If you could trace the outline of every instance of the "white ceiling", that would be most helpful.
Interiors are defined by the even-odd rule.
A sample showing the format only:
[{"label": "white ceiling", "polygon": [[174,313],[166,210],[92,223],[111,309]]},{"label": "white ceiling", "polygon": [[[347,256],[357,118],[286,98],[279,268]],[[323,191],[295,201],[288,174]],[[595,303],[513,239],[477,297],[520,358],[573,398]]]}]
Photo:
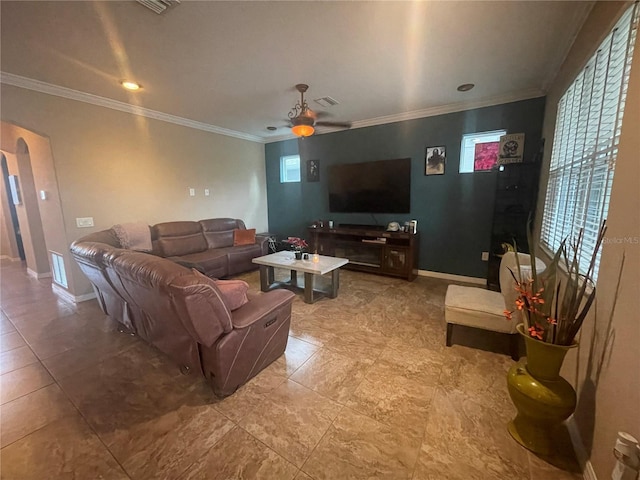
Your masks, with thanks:
[{"label": "white ceiling", "polygon": [[[311,108],[330,112],[329,120],[351,120],[355,127],[543,95],[555,75],[593,2],[571,1],[486,1],[334,2],[302,1],[185,1],[159,16],[132,0],[103,2],[75,1],[30,2],[1,0],[1,66],[3,81],[38,89],[51,88],[33,80],[168,114],[259,141],[271,141],[289,135],[288,128],[267,132],[267,125],[285,127],[288,112],[299,97],[293,86],[298,83],[310,84],[308,96]],[[144,85],[144,90],[129,94],[117,83],[124,78],[133,79]],[[341,104],[324,109],[311,99],[332,95]],[[474,83],[476,87],[466,94],[455,90],[461,83]]]}]

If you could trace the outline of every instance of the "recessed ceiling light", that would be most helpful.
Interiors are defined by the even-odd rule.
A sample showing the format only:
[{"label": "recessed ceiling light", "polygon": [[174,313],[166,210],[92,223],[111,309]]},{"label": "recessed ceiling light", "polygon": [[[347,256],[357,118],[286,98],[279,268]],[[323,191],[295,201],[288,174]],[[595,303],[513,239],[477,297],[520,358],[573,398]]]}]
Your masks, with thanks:
[{"label": "recessed ceiling light", "polygon": [[138,83],[130,81],[121,81],[121,85],[126,89],[131,91],[135,91],[141,89],[142,87]]},{"label": "recessed ceiling light", "polygon": [[271,126],[267,126],[266,128],[268,129],[266,130],[273,131],[277,130],[277,127]]},{"label": "recessed ceiling light", "polygon": [[475,85],[471,83],[466,83],[468,84],[463,84],[457,87],[457,90],[461,92],[466,92],[474,88]]}]

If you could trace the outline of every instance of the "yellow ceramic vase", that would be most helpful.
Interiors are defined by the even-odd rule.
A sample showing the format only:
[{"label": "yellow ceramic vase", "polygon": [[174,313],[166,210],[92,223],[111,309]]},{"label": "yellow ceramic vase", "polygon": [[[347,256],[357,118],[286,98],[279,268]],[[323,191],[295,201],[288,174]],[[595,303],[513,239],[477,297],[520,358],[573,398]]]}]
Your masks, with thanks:
[{"label": "yellow ceramic vase", "polygon": [[534,339],[524,332],[523,324],[517,326],[518,331],[525,339],[527,355],[526,363],[520,362],[510,368],[507,379],[509,394],[518,412],[516,416],[509,424],[508,429],[513,438],[529,450],[542,455],[547,455],[555,451],[554,439],[558,437],[558,430],[562,423],[574,412],[576,405],[576,393],[572,386],[558,374],[568,349],[577,347],[576,343],[570,346],[555,345]]}]

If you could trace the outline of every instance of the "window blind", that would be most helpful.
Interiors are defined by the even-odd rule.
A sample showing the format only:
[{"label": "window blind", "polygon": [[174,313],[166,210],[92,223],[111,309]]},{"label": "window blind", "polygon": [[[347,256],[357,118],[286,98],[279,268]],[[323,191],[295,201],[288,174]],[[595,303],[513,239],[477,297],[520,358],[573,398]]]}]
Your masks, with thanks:
[{"label": "window blind", "polygon": [[[541,231],[541,242],[555,252],[566,237],[570,242],[584,227],[584,239],[582,251],[578,253],[582,274],[587,270],[601,223],[607,216],[629,79],[638,21],[638,4],[634,3],[623,15],[578,76],[559,101]],[[597,279],[600,257],[599,253],[593,277]]]}]

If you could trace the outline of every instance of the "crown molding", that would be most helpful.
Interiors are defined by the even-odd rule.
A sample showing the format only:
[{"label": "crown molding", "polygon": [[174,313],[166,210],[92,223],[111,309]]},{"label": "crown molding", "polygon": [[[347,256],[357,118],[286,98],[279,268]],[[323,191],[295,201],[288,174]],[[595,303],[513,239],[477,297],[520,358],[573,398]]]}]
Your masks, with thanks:
[{"label": "crown molding", "polygon": [[[0,71],[0,83],[86,103],[191,128],[259,143],[271,143],[298,138],[290,133],[276,136],[264,137],[249,134],[227,129],[130,104],[21,76]],[[391,115],[356,121],[353,122],[351,129],[362,128],[452,113],[519,101],[544,96],[545,92],[541,89],[536,88],[493,97],[486,99],[445,105]],[[318,136],[343,130],[332,129],[328,131],[317,131]]]},{"label": "crown molding", "polygon": [[0,83],[1,83],[56,96],[136,115],[145,117],[195,129],[232,137],[260,143],[264,143],[265,138],[231,130],[169,114],[111,99],[87,93],[29,78],[0,71]]},{"label": "crown molding", "polygon": [[535,88],[527,90],[488,98],[474,101],[464,102],[439,106],[397,114],[379,117],[353,122],[352,128],[360,128],[391,123],[447,114],[487,107],[540,97],[546,94],[540,89]]},{"label": "crown molding", "polygon": [[[470,110],[542,97],[546,95],[544,90],[536,88],[530,89],[480,100],[450,104],[391,115],[362,120],[353,122],[351,129],[355,129],[398,122],[423,118]],[[263,143],[270,143],[297,138],[295,135],[289,134],[265,138]],[[318,136],[319,135],[345,130],[347,129],[333,130],[329,131],[317,131]]]}]

